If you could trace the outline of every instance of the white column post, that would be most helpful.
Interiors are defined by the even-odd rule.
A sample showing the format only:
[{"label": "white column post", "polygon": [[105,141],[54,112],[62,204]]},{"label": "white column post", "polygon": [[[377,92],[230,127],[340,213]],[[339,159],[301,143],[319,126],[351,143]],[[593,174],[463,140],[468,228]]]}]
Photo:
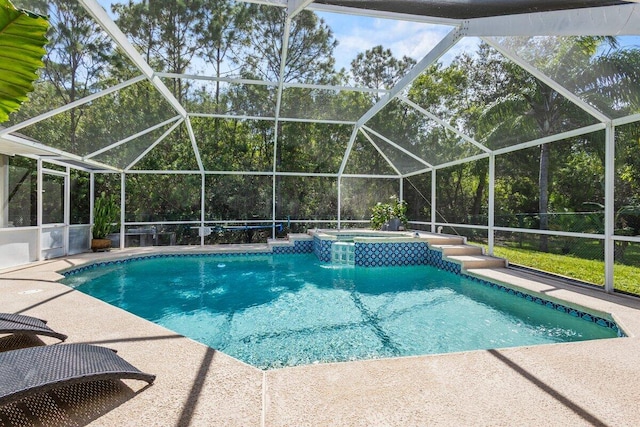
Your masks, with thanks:
[{"label": "white column post", "polygon": [[[89,192],[90,207],[89,205],[90,213],[89,222],[91,229],[90,227],[91,231],[94,221],[94,211],[95,189],[95,176],[94,172],[90,172]],[[92,235],[92,231],[91,232],[91,237]]]},{"label": "white column post", "polygon": [[337,227],[339,231],[341,228],[341,192],[342,180],[342,176],[338,176],[337,181]]},{"label": "white column post", "polygon": [[37,257],[38,261],[42,261],[44,258],[42,252],[42,235],[43,213],[43,180],[42,163],[42,159],[38,157],[37,164],[37,243],[36,247],[37,251]]},{"label": "white column post", "polygon": [[613,238],[615,231],[615,200],[614,196],[615,168],[615,128],[611,122],[606,125],[605,136],[605,203],[604,222],[605,226],[604,235],[605,290],[605,291],[611,294],[614,290],[614,282],[615,242]]},{"label": "white column post", "polygon": [[65,170],[66,173],[64,177],[64,193],[63,220],[64,224],[63,233],[63,244],[64,254],[68,255],[69,251],[69,247],[70,227],[71,223],[70,216],[71,183],[70,176],[70,167],[67,166]]},{"label": "white column post", "polygon": [[201,201],[200,230],[200,246],[204,246],[205,237],[204,233],[205,215],[205,194],[206,174],[202,173],[201,176]]},{"label": "white column post", "polygon": [[434,167],[431,174],[431,232],[434,233],[436,232],[436,227],[435,223],[437,218],[436,213],[436,170]]},{"label": "white column post", "polygon": [[126,236],[125,235],[126,231],[125,226],[125,201],[126,187],[125,189],[126,183],[126,176],[123,171],[121,174],[121,196],[120,211],[121,209],[120,216],[120,249],[125,249],[125,240]]},{"label": "white column post", "polygon": [[8,156],[0,154],[0,228],[8,227],[9,209],[9,173]]},{"label": "white column post", "polygon": [[488,188],[489,186],[488,195],[488,249],[489,255],[493,255],[494,249],[494,243],[495,235],[494,237],[495,215],[495,154],[491,153],[488,159],[489,161],[489,165]]}]

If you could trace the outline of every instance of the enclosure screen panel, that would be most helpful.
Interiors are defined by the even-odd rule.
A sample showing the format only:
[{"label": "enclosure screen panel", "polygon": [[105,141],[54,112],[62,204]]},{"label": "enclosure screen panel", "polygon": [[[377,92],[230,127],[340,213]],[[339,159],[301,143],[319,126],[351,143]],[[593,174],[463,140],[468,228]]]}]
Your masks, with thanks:
[{"label": "enclosure screen panel", "polygon": [[358,132],[347,161],[344,172],[346,174],[394,175],[398,175],[398,172],[392,168],[390,161],[386,159],[364,135],[362,132]]},{"label": "enclosure screen panel", "polygon": [[318,123],[296,122],[282,122],[278,128],[277,163],[277,170],[287,172],[328,173],[338,174],[354,126],[349,125],[339,125]]},{"label": "enclosure screen panel", "polygon": [[176,112],[164,98],[147,82],[140,82],[114,93],[106,95],[91,102],[64,112],[27,127],[19,131],[25,135],[55,148],[79,155],[85,156],[125,139],[176,116]]},{"label": "enclosure screen panel", "polygon": [[283,90],[280,115],[283,119],[290,118],[297,118],[319,120],[327,120],[355,122],[373,106],[375,101],[375,94],[361,91],[311,88],[289,87]]},{"label": "enclosure screen panel", "polygon": [[387,139],[432,165],[438,165],[482,153],[482,150],[427,116],[398,100],[394,100],[386,106],[370,121],[366,125]]},{"label": "enclosure screen panel", "polygon": [[250,220],[255,221],[272,219],[272,206],[273,178],[269,176],[241,175],[207,175],[205,179],[205,221],[225,221],[229,220],[236,221]]},{"label": "enclosure screen panel", "polygon": [[336,220],[338,212],[338,205],[337,178],[325,177],[279,176],[276,179],[276,219],[280,221],[285,220]]},{"label": "enclosure screen panel", "polygon": [[238,117],[248,116],[255,117],[275,117],[276,101],[276,89],[274,85],[236,83],[216,80],[193,79],[183,78],[164,78],[163,80],[168,87],[172,89],[174,93],[180,93],[182,103],[189,113],[196,114],[203,114],[226,115]]},{"label": "enclosure screen panel", "polygon": [[392,196],[399,197],[400,179],[360,178],[348,178],[346,177],[341,180],[341,220],[362,220],[369,221],[372,213],[371,209],[378,203],[389,203]]},{"label": "enclosure screen panel", "polygon": [[126,179],[126,197],[125,222],[132,222],[194,221],[200,220],[201,204],[201,175],[171,174],[127,174]]},{"label": "enclosure screen panel", "polygon": [[268,122],[256,120],[250,120],[192,117],[190,120],[202,162],[206,171],[267,171],[272,170],[273,156],[273,145],[274,129],[273,122]]},{"label": "enclosure screen panel", "polygon": [[577,96],[586,103],[611,118],[623,117],[637,112],[640,107],[640,83],[637,63],[640,59],[637,37],[628,36],[614,37],[576,37],[539,36],[535,37],[508,37],[496,39],[501,45],[515,53]]}]

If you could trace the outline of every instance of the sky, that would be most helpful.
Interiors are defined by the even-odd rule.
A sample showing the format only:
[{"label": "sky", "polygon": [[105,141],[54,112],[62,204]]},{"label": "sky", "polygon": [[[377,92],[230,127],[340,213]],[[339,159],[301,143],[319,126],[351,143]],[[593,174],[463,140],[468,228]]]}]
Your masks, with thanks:
[{"label": "sky", "polygon": [[[336,60],[336,72],[342,68],[349,70],[351,61],[360,53],[379,45],[390,49],[396,58],[408,56],[418,61],[428,53],[452,28],[447,26],[358,16],[325,12],[315,12],[331,27],[338,44],[333,54]],[[446,56],[443,60],[448,60],[467,47],[477,44],[476,40],[461,40]],[[98,0],[98,2],[109,14],[113,19],[110,8],[111,3],[116,3],[112,0]]]},{"label": "sky", "polygon": [[379,45],[390,49],[396,58],[407,56],[419,61],[429,51],[450,31],[451,27],[425,24],[414,22],[392,20],[322,12],[316,13],[329,25],[339,43],[334,53],[336,60],[336,68],[339,69],[343,67],[349,69],[350,63],[358,54]]},{"label": "sky", "polygon": [[[396,58],[407,56],[419,61],[445,37],[452,27],[443,25],[426,24],[417,22],[404,21],[348,15],[324,12],[315,12],[329,25],[339,43],[334,53],[337,71],[344,66],[348,71],[351,62],[358,54],[378,45],[390,49]],[[474,49],[479,40],[472,38],[465,38],[460,41],[448,52],[443,56],[442,61],[446,63],[450,62],[453,57],[465,50]]]}]

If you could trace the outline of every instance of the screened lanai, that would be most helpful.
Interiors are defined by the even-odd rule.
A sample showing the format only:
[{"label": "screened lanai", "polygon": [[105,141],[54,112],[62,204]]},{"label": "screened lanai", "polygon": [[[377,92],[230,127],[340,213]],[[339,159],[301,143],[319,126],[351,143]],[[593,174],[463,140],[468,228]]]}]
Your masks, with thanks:
[{"label": "screened lanai", "polygon": [[[371,207],[395,197],[407,203],[408,228],[459,235],[514,264],[558,274],[612,291],[640,294],[640,165],[637,154],[640,142],[640,5],[633,1],[320,1],[296,0],[196,2],[57,0],[47,2],[19,0],[13,4],[48,16],[50,27],[44,63],[29,99],[0,128],[0,199],[0,268],[89,250],[95,198],[103,193],[116,196],[120,209],[119,229],[112,237],[120,247],[156,245],[200,245],[260,242],[315,228],[365,228],[370,226]],[[552,271],[561,259],[569,259],[573,269]]]}]

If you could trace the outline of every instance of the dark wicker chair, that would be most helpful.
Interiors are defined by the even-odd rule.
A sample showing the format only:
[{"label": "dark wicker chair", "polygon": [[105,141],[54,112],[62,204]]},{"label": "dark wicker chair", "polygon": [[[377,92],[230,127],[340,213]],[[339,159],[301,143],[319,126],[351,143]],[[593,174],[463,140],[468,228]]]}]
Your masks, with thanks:
[{"label": "dark wicker chair", "polygon": [[145,381],[150,384],[155,380],[155,375],[145,374],[117,355],[112,349],[88,344],[60,344],[49,346],[41,346],[9,351],[0,353],[0,407],[34,394],[46,392],[63,386],[91,381],[132,379]]},{"label": "dark wicker chair", "polygon": [[0,313],[0,334],[18,334],[37,335],[53,337],[64,341],[67,339],[67,335],[55,331],[48,327],[45,321],[34,317],[16,314],[4,313]]}]

